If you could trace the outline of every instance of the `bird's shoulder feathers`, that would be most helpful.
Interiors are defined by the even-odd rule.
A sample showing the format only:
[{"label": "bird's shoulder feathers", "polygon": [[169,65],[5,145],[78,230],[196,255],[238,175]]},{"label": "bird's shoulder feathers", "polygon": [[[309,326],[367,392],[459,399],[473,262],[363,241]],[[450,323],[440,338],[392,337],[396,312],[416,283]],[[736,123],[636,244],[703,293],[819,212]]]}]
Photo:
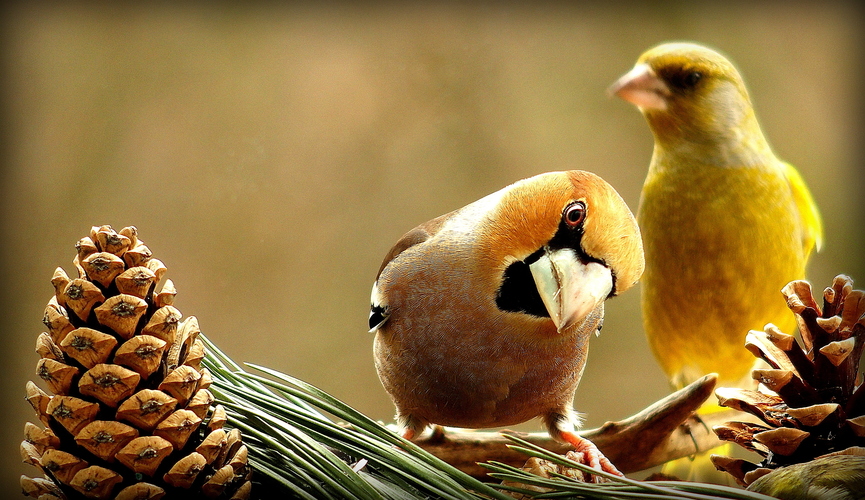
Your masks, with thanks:
[{"label": "bird's shoulder feathers", "polygon": [[439,232],[446,222],[457,212],[453,211],[428,221],[418,226],[406,233],[398,240],[385,257],[376,275],[376,280],[380,276],[385,267],[399,255],[406,250],[416,245],[426,241]]}]

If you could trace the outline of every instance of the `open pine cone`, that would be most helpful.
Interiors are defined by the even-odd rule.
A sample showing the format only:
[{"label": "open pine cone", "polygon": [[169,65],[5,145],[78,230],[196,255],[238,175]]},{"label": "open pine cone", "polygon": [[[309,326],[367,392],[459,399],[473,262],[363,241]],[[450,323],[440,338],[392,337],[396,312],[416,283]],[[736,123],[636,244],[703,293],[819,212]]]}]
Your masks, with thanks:
[{"label": "open pine cone", "polygon": [[21,451],[24,461],[41,469],[45,478],[21,477],[24,494],[41,499],[99,499],[138,500],[166,498],[248,498],[251,487],[245,449],[238,429],[224,430],[225,412],[207,389],[211,382],[208,372],[199,365],[205,354],[196,317],[186,318],[172,305],[176,291],[170,279],[155,291],[167,269],[137,237],[136,227],[125,227],[118,233],[109,226],[93,227],[89,236],[77,242],[74,262],[79,278],[70,279],[62,268],[57,268],[51,281],[56,292],[47,305],[43,321],[49,331],[38,336],[35,350],[40,356],[36,372],[49,392],[28,381],[27,398],[44,427],[27,422]]},{"label": "open pine cone", "polygon": [[803,281],[791,281],[782,291],[792,312],[796,315],[803,346],[792,336],[779,331],[774,325],[767,325],[764,331],[750,331],[746,338],[746,347],[773,368],[753,371],[753,378],[770,390],[763,392],[729,388],[716,389],[719,404],[752,414],[760,419],[762,423],[732,422],[713,428],[720,439],[734,442],[761,455],[764,459],[758,464],[723,456],[713,456],[712,460],[718,469],[728,471],[741,485],[747,485],[776,468],[809,461],[828,454],[861,454],[865,448],[865,390],[859,376],[859,364],[865,342],[865,292],[852,289],[852,279],[840,274],[823,293],[823,307],[819,306],[812,296],[810,283]]}]

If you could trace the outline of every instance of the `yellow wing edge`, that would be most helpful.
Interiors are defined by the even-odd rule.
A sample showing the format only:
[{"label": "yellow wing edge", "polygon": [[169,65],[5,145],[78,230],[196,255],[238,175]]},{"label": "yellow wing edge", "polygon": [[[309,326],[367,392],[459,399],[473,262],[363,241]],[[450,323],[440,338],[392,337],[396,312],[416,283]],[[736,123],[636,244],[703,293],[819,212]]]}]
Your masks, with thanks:
[{"label": "yellow wing edge", "polygon": [[824,235],[822,220],[816,204],[806,184],[801,176],[793,166],[787,163],[783,163],[785,168],[784,173],[790,185],[795,204],[799,212],[803,226],[803,246],[806,256],[813,250],[818,251],[822,248]]}]

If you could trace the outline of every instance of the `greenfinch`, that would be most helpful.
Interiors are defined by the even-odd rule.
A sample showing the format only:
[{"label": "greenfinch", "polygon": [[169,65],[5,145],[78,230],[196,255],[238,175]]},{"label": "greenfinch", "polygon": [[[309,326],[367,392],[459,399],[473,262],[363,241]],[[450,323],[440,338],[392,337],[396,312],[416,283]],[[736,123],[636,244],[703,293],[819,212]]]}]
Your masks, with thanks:
[{"label": "greenfinch", "polygon": [[755,359],[744,347],[746,333],[771,323],[790,333],[796,324],[779,290],[789,281],[803,278],[810,253],[822,243],[822,223],[817,207],[798,171],[775,156],[762,132],[746,88],[736,68],[720,53],[694,43],[664,43],[641,54],[633,68],[610,87],[610,92],[637,106],[647,121],[654,138],[654,149],[637,211],[645,248],[646,270],[642,280],[641,300],[644,328],[653,353],[676,389],[708,373],[718,373],[720,386],[746,387],[754,383],[750,374]]},{"label": "greenfinch", "polygon": [[768,495],[783,500],[865,500],[865,456],[845,455],[833,455],[820,458],[807,462],[783,467],[759,478],[748,486],[747,490]]},{"label": "greenfinch", "polygon": [[639,230],[633,215],[616,191],[598,176],[585,171],[551,172],[522,180],[462,208],[436,218],[406,233],[386,255],[373,285],[369,323],[374,336],[374,357],[379,378],[397,408],[397,420],[410,440],[431,424],[471,428],[511,426],[540,416],[552,437],[573,444],[591,466],[619,474],[594,445],[573,432],[578,419],[571,405],[586,361],[589,337],[602,327],[605,300],[631,288],[641,276],[644,261]]}]

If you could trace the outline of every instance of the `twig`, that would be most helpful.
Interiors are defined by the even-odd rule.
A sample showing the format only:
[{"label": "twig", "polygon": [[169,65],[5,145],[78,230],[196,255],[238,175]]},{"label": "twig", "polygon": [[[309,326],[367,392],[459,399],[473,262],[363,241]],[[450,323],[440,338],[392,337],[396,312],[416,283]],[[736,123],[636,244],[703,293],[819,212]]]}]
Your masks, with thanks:
[{"label": "twig", "polygon": [[[580,435],[590,440],[624,473],[640,471],[668,461],[711,449],[721,444],[710,428],[742,414],[734,411],[719,411],[698,417],[693,413],[712,395],[718,376],[710,374],[657,402],[635,415],[619,422],[608,422],[598,428],[580,432]],[[525,463],[527,456],[507,447],[508,441],[500,432],[458,430],[437,428],[431,435],[422,438],[415,443],[461,470],[476,477],[484,477],[488,471],[477,462],[495,461],[519,467]],[[553,452],[563,454],[572,449],[567,445],[554,441],[545,433],[522,433],[503,430]]]}]

